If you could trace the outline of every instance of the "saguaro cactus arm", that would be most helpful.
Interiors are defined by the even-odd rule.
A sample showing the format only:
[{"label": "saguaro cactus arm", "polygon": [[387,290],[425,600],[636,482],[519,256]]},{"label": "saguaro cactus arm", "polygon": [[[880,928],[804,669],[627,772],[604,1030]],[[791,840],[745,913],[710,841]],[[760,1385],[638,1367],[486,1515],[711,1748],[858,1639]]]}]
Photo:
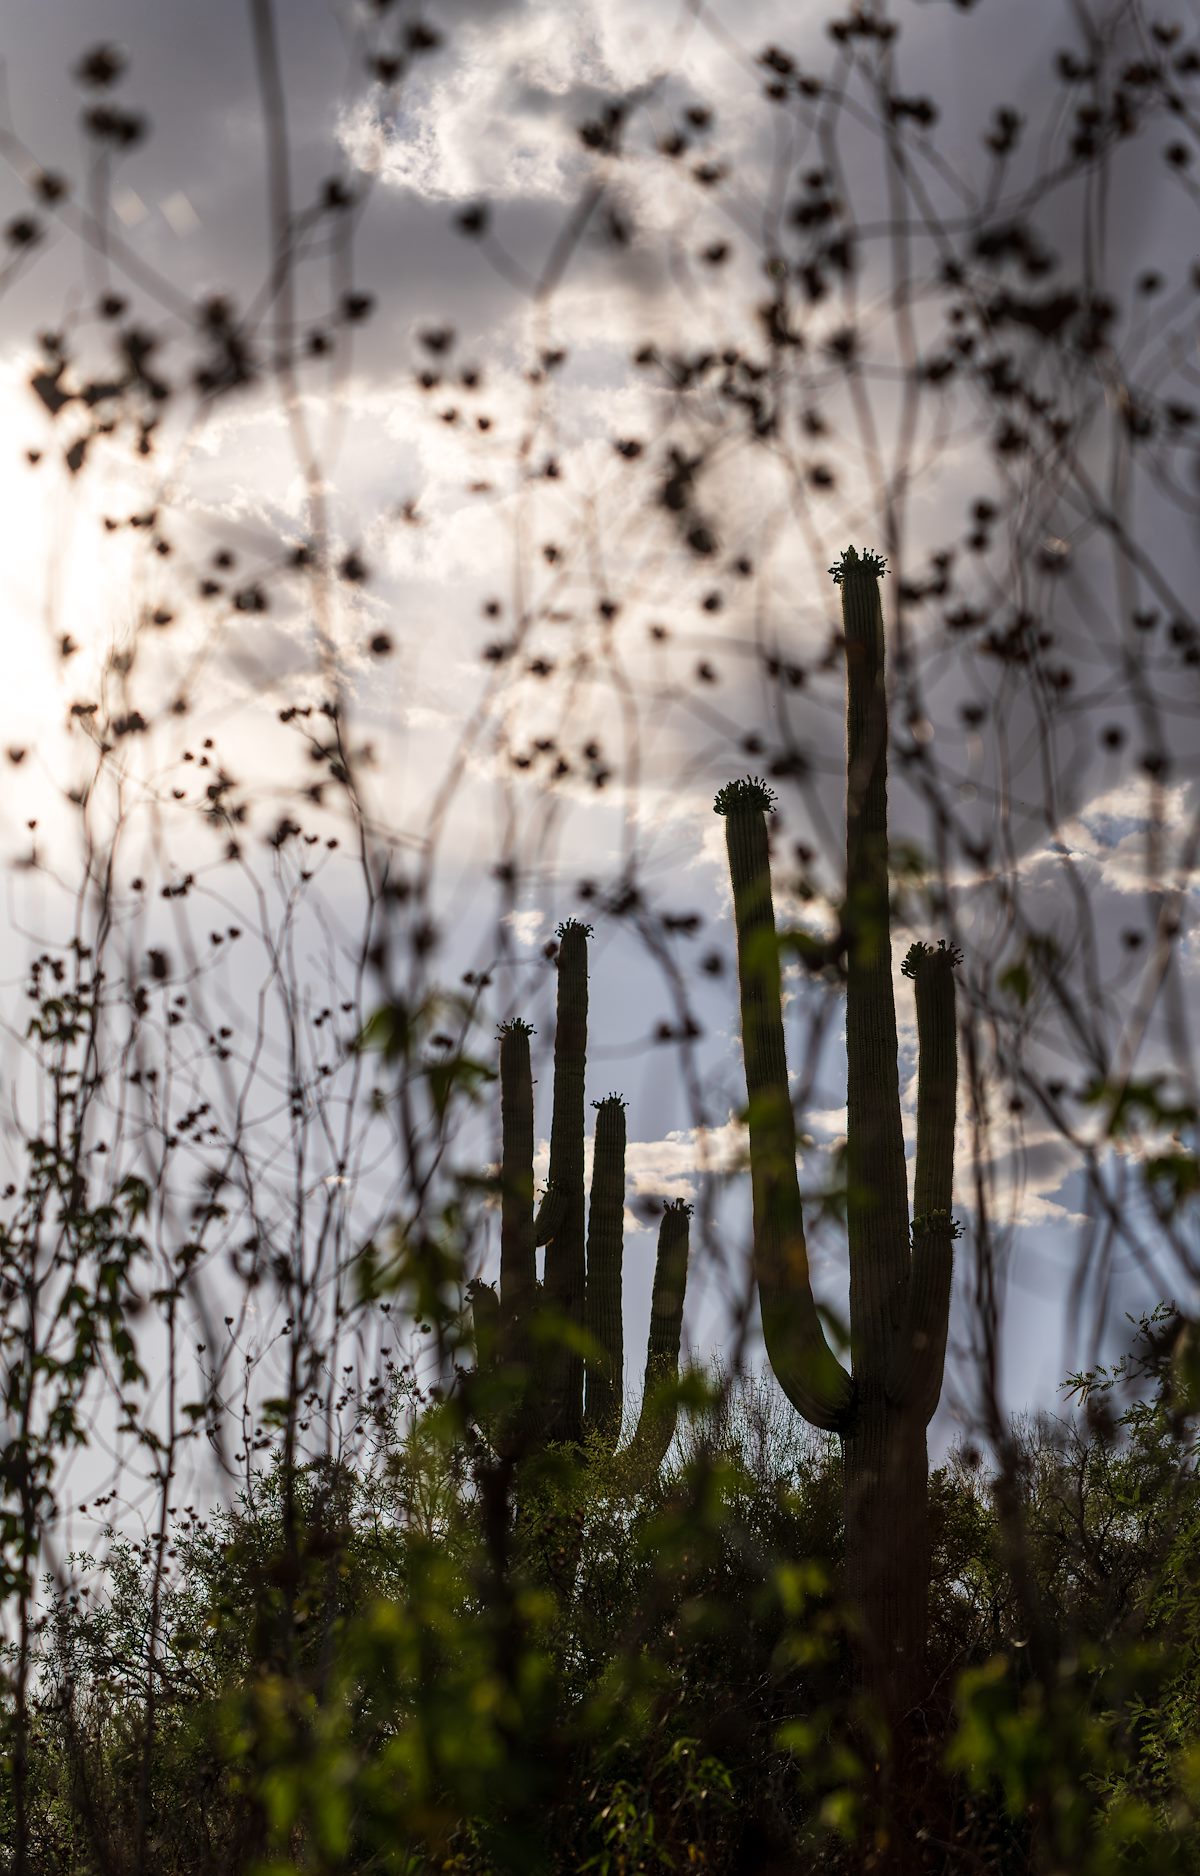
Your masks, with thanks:
[{"label": "saguaro cactus arm", "polygon": [[587,1239],[586,1325],[599,1353],[587,1362],[584,1416],[584,1432],[595,1433],[612,1451],[620,1434],[623,1400],[622,1274],[626,1131],[624,1099],[617,1093],[594,1104],[597,1113]]},{"label": "saguaro cactus arm", "polygon": [[519,1018],[500,1027],[500,1069],[502,1140],[501,1179],[501,1311],[500,1352],[502,1360],[528,1368],[531,1354],[531,1315],[536,1283],[533,1198],[534,1115],[530,1047],[531,1027]]},{"label": "saguaro cactus arm", "polygon": [[539,1246],[545,1245],[556,1234],[566,1215],[566,1194],[549,1182],[537,1208],[535,1224],[535,1243]]},{"label": "saguaro cactus arm", "polygon": [[478,1280],[468,1286],[478,1374],[490,1384],[481,1405],[490,1441],[506,1457],[519,1458],[540,1444],[541,1428],[535,1400],[537,1356],[533,1334],[540,1292],[536,1279],[533,1207],[533,1164],[534,1142],[533,1089],[530,1059],[531,1026],[519,1018],[500,1025],[501,1151],[500,1174],[501,1222],[500,1292]]},{"label": "saguaro cactus arm", "polygon": [[911,947],[902,966],[903,974],[914,982],[919,1050],[917,1135],[911,1268],[904,1324],[896,1344],[888,1380],[888,1394],[898,1406],[909,1406],[927,1422],[936,1408],[943,1377],[953,1259],[953,1239],[960,1234],[951,1216],[957,1071],[954,970],[962,955],[943,940],[935,948],[918,942]]},{"label": "saguaro cactus arm", "polygon": [[[550,1154],[549,1217],[539,1220],[536,1236],[547,1243],[544,1290],[546,1305],[566,1323],[584,1326],[586,1256],[585,1239],[584,1116],[588,999],[587,943],[592,927],[572,919],[560,924],[554,1060],[554,1088]],[[555,1352],[548,1405],[548,1439],[576,1443],[582,1434],[584,1364],[578,1351],[568,1347]]]},{"label": "saguaro cactus arm", "polygon": [[848,548],[831,572],[841,587],[847,682],[846,898],[843,922],[847,940],[847,1216],[851,1285],[851,1333],[854,1368],[860,1385],[883,1386],[895,1338],[901,1328],[909,1271],[909,1225],[907,1175],[899,1092],[897,1036],[891,965],[887,809],[887,711],[882,610],[878,582],[885,565],[879,556]]},{"label": "saguaro cactus arm", "polygon": [[774,919],[765,815],[773,810],[774,793],[761,782],[749,777],[726,785],[715,798],[714,810],[724,817],[736,923],[743,1044],[747,1089],[752,1181],[754,1255],[766,1349],[777,1378],[791,1402],[812,1424],[827,1430],[842,1430],[851,1415],[855,1385],[828,1345],[812,1293],[796,1163],[796,1132],[786,1066],[778,943]]},{"label": "saguaro cactus arm", "polygon": [[630,1448],[640,1465],[655,1471],[665,1457],[675,1433],[679,1405],[672,1389],[677,1379],[689,1254],[689,1223],[692,1207],[683,1200],[668,1201],[660,1223],[641,1413]]}]

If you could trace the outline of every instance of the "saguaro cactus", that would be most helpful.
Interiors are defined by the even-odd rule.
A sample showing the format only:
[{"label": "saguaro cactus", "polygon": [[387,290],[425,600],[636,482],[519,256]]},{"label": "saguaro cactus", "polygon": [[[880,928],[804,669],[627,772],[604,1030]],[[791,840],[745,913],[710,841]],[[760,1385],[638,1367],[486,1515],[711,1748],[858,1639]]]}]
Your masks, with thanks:
[{"label": "saguaro cactus", "polygon": [[499,1368],[511,1381],[513,1400],[499,1418],[495,1431],[496,1445],[514,1458],[528,1443],[531,1430],[527,1378],[533,1371],[535,1346],[533,1330],[539,1290],[536,1277],[534,1202],[534,1108],[530,1048],[531,1026],[519,1017],[500,1027],[500,1070],[502,1137],[501,1180],[501,1291],[505,1300],[502,1311],[497,1293],[485,1285],[476,1285],[472,1297],[478,1354],[486,1367]]},{"label": "saguaro cactus", "polygon": [[[517,1460],[555,1443],[579,1446],[585,1434],[592,1446],[613,1452],[620,1436],[623,1399],[622,1275],[626,1132],[624,1099],[614,1093],[593,1104],[597,1113],[586,1246],[584,1238],[584,1082],[586,1043],[588,926],[572,921],[560,927],[550,1178],[535,1220],[533,1197],[534,1109],[529,1025],[519,1018],[500,1027],[502,1150],[501,1276],[499,1294],[485,1283],[471,1285],[471,1300],[479,1367],[506,1382],[506,1397],[487,1428],[496,1450]],[[642,1411],[630,1448],[640,1467],[657,1468],[671,1443],[677,1416],[669,1385],[676,1379],[687,1276],[690,1205],[668,1201],[660,1225]],[[563,1343],[562,1329],[586,1328],[594,1352],[588,1361]],[[547,1244],[545,1284],[536,1282],[536,1242]]]},{"label": "saguaro cactus", "polygon": [[584,1430],[603,1439],[611,1448],[619,1437],[622,1413],[623,1344],[622,1289],[624,1174],[626,1140],[625,1103],[615,1092],[597,1104],[587,1242],[586,1326],[599,1352],[596,1361],[587,1363],[584,1408]]},{"label": "saguaro cactus", "polygon": [[[548,1189],[536,1218],[536,1242],[546,1245],[545,1300],[567,1322],[583,1324],[586,1274],[584,1117],[588,998],[587,943],[592,927],[574,919],[559,925],[558,981],[554,1065],[554,1087]],[[548,1365],[547,1438],[577,1443],[582,1433],[583,1389],[582,1356],[574,1349],[560,1344]]]},{"label": "saguaro cactus", "polygon": [[678,1362],[688,1266],[690,1205],[684,1199],[667,1200],[660,1223],[641,1411],[631,1447],[641,1466],[655,1471],[665,1457],[675,1432],[678,1405],[670,1389],[678,1376]]},{"label": "saguaro cactus", "polygon": [[843,1454],[847,1594],[859,1617],[864,1667],[895,1724],[918,1698],[927,1618],[929,1555],[926,1427],[940,1398],[956,1225],[950,1218],[956,1085],[954,948],[913,944],[902,967],[915,986],[919,1050],[915,1215],[910,1230],[891,966],[886,794],[887,716],[879,557],[850,549],[831,573],[842,588],[847,683],[847,874],[842,936],[846,950],[848,1087],[847,1198],[852,1375],[830,1349],[812,1294],[796,1167],[796,1139],[784,1048],[778,944],[771,895],[766,816],[773,808],[773,792],[753,777],[729,784],[716,797],[715,810],[724,816],[735,909],[752,1174],[755,1265],[766,1348],[779,1382],[794,1405],[813,1424],[840,1434]]}]

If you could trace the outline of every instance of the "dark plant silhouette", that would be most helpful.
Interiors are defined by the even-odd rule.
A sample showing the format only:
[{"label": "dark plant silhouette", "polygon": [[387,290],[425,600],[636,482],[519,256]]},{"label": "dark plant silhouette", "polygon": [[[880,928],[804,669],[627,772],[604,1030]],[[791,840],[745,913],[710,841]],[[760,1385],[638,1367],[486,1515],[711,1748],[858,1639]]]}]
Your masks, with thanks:
[{"label": "dark plant silhouette", "polygon": [[[515,1462],[556,1445],[614,1452],[622,1425],[624,1356],[623,1283],[626,1127],[624,1099],[614,1092],[597,1102],[591,1186],[584,1246],[584,1088],[587,1036],[587,945],[591,927],[573,919],[558,928],[553,1111],[548,1185],[539,1208],[534,1209],[534,1102],[530,1051],[531,1025],[513,1018],[500,1029],[501,1156],[501,1265],[499,1291],[479,1280],[469,1286],[480,1375],[498,1402],[488,1416],[488,1434],[499,1453]],[[629,1448],[640,1466],[653,1470],[662,1463],[675,1431],[679,1351],[687,1283],[690,1204],[668,1200],[660,1221],[641,1411]],[[536,1244],[546,1243],[545,1283],[536,1278]]]},{"label": "dark plant silhouette", "polygon": [[[185,61],[162,20],[68,58],[82,159],[61,169],[60,8],[29,8],[0,87],[0,307],[5,484],[7,969],[6,1033],[0,1209],[0,1876],[508,1873],[877,1871],[887,1856],[969,1876],[1197,1872],[1195,1509],[1198,1081],[1194,1044],[1197,713],[1195,213],[1200,42],[1151,0],[1067,0],[1041,7],[861,4],[834,16],[673,5],[549,9],[213,0]],[[641,1417],[622,1451],[624,1107],[600,1100],[588,1215],[585,1109],[601,1045],[638,1113],[639,1147],[693,1195],[663,1212]],[[533,1004],[547,906],[602,916],[628,977],[588,1023],[586,933],[562,928],[550,1188],[534,1206],[534,1062],[521,1024],[501,1034],[502,1179],[490,1175],[493,1023]],[[728,790],[753,1168],[753,1257],[722,930],[698,800],[746,765],[767,779]],[[910,1224],[900,1127],[888,920],[954,941],[909,951],[920,1043],[916,1188]],[[1067,1434],[1010,1417],[1034,1386],[1018,1361],[1054,1312],[1075,1332],[1081,1419]],[[801,1216],[792,1110],[830,1132],[846,982],[850,1144]],[[843,558],[845,632],[824,615],[829,542],[867,529],[889,559],[887,710],[873,556]],[[847,1215],[851,1361],[815,1302],[806,1271]],[[1159,1322],[1133,1406],[1095,1363],[1158,1296],[1179,1300]],[[700,1280],[714,1363],[678,1378],[681,1297]],[[775,933],[770,886],[794,884],[835,934]],[[939,1387],[961,1442],[925,1482],[925,1424]],[[957,1199],[964,1226],[948,1341],[956,1048],[962,1080]],[[851,696],[845,885],[837,809],[844,655]],[[907,1837],[878,1803],[878,1767],[926,1806]],[[755,1271],[766,1342],[793,1411],[751,1366]],[[784,1056],[779,956],[811,964],[797,980]],[[488,1256],[500,1199],[500,1286],[463,1293]],[[858,1616],[858,1680],[849,1672],[837,1573]],[[754,1441],[728,1436],[753,1395]]]},{"label": "dark plant silhouette", "polygon": [[860,1620],[866,1670],[894,1728],[926,1693],[922,1670],[928,1619],[929,1551],[926,1431],[942,1389],[955,1225],[951,1216],[956,1086],[954,947],[915,943],[902,966],[915,987],[920,1050],[915,1208],[910,1229],[892,973],[886,770],[888,735],[879,557],[849,548],[833,572],[841,587],[847,675],[846,883],[839,946],[845,955],[848,1082],[846,1167],[852,1373],[843,1367],[828,1342],[811,1289],[796,1161],[796,1128],[786,1062],[778,943],[772,903],[766,818],[773,808],[772,791],[753,779],[730,783],[718,794],[715,811],[724,816],[736,920],[753,1191],[755,1264],[766,1345],[776,1375],[792,1403],[814,1426],[838,1433],[843,1451],[847,1595]]}]

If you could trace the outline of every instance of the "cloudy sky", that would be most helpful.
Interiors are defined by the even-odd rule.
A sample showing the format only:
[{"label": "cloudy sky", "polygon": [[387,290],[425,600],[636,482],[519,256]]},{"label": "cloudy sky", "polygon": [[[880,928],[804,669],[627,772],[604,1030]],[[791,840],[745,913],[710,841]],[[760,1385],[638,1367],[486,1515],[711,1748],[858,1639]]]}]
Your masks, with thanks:
[{"label": "cloudy sky", "polygon": [[[1078,1085],[1100,1061],[1191,1072],[1181,1015],[1196,977],[1188,838],[1195,809],[1196,666],[1182,661],[1196,539],[1187,454],[1130,458],[1130,384],[1186,397],[1197,344],[1188,273],[1196,190],[1164,147],[1193,137],[1194,112],[1161,107],[1119,151],[1107,185],[1037,182],[1060,168],[1092,90],[1055,72],[1056,53],[1086,61],[1085,9],[1041,0],[892,6],[898,40],[833,42],[817,9],[639,0],[373,6],[290,0],[273,13],[242,0],[165,8],[145,0],[9,0],[4,23],[3,220],[11,229],[0,304],[0,584],[7,658],[0,708],[11,919],[4,976],[16,988],[26,932],[54,938],[78,868],[76,803],[106,723],[137,711],[92,798],[100,833],[127,817],[117,877],[199,874],[202,895],[244,908],[250,888],[219,865],[228,829],[204,814],[215,771],[258,848],[316,774],[305,719],[279,720],[341,686],[370,836],[403,874],[429,859],[448,972],[499,962],[482,1018],[529,1013],[549,1046],[553,978],[542,949],[562,916],[594,918],[591,1090],[628,1095],[631,1197],[696,1193],[702,1122],[715,1164],[736,1163],[740,1066],[727,883],[712,791],[731,775],[803,754],[802,774],[782,774],[777,883],[787,916],[821,930],[837,892],[843,776],[837,594],[825,571],[846,543],[885,545],[885,484],[895,495],[885,613],[952,548],[957,579],[945,606],[907,606],[910,681],[892,722],[912,761],[893,760],[893,836],[936,856],[943,803],[941,870],[976,988],[1024,955],[1024,929],[1056,932],[1075,980],[1079,1022],[1034,997],[1020,1043],[1039,1074]],[[1082,1175],[1095,1115],[1014,1114],[997,1064],[987,1144],[960,1098],[960,1210],[975,1220],[979,1156],[1008,1261],[1004,1386],[1010,1403],[1051,1403],[1066,1361],[1085,1358],[1093,1317],[1072,1277],[1112,1255],[1107,1350],[1120,1348],[1121,1308],[1185,1283],[1181,1265],[1110,1246]],[[937,269],[970,229],[1003,227],[1020,210],[1059,263],[1029,291],[1085,285],[1120,302],[1101,362],[1044,364],[1039,383],[1076,421],[1074,469],[991,452],[997,414],[968,383],[904,397],[904,360],[945,355],[955,332]],[[795,981],[789,1006],[795,1072],[806,1076],[809,1179],[845,1125],[840,1015],[821,988]],[[698,914],[697,932],[669,939],[701,1032],[691,1085],[656,1025],[675,1020],[670,975],[604,895],[632,873],[653,909]],[[704,1349],[720,1342],[745,1249],[744,1179],[693,1294],[688,1335]],[[173,394],[156,405],[142,382],[111,437],[78,391],[113,375],[122,336],[136,327]],[[973,1251],[964,1238],[942,1437],[972,1416]],[[1054,627],[1050,671],[1070,669],[1070,693],[983,650],[1023,606]],[[872,90],[886,56],[892,94],[937,106],[901,110],[910,194],[898,193]],[[627,1345],[644,1337],[653,1236],[630,1211]],[[1179,884],[1185,921],[1162,986],[1153,978],[1159,878]],[[326,853],[321,902],[352,933],[361,910],[354,866]],[[220,364],[231,331],[252,363],[253,383],[216,398],[193,375]],[[1151,41],[1131,9],[1104,57],[1175,59],[1189,41]],[[856,264],[808,293],[815,241],[850,230]],[[145,117],[148,134],[120,149],[81,123],[100,104]],[[771,303],[794,336],[758,374],[695,362],[703,353],[765,359]],[[915,1033],[906,985],[897,978],[907,1129],[915,1100]],[[114,87],[81,84],[80,59],[101,44],[128,60]],[[217,997],[244,1023],[258,982],[253,964],[231,968]],[[816,1237],[817,1281],[835,1305],[845,1298],[835,1236]],[[985,145],[1006,106],[1027,122],[1004,163]],[[174,908],[130,920],[131,943],[164,942]],[[286,190],[295,264],[276,270],[279,190]],[[1128,519],[1138,552],[1120,556],[1095,506]],[[864,369],[840,370],[830,338],[857,332]],[[346,823],[332,794],[308,818],[325,839]],[[934,930],[917,888],[902,896],[915,936]],[[315,539],[330,577],[291,563]],[[515,901],[492,878],[499,857],[516,867]],[[943,612],[967,605],[978,622],[947,631]],[[1160,616],[1153,641],[1129,620],[1149,607]],[[276,58],[286,121],[271,116]],[[320,970],[315,911],[304,957]],[[46,174],[71,185],[47,207]],[[141,454],[137,415],[158,420]]]}]

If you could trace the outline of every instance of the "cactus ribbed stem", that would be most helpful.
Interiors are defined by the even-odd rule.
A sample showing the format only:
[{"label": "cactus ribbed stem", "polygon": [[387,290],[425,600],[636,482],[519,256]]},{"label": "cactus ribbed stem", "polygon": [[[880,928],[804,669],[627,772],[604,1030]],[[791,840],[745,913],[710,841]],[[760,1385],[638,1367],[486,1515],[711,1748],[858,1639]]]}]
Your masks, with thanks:
[{"label": "cactus ribbed stem", "polygon": [[914,983],[919,1045],[917,1135],[914,1193],[914,1220],[941,1215],[950,1218],[952,1195],[957,1079],[957,1061],[954,966],[960,961],[958,951],[942,942],[936,949],[918,943],[911,946],[902,970]]},{"label": "cactus ribbed stem", "polygon": [[494,1372],[499,1352],[500,1326],[500,1301],[493,1286],[477,1279],[468,1286],[468,1298],[470,1303],[477,1364],[479,1371],[489,1375]]},{"label": "cactus ribbed stem", "polygon": [[[554,1054],[554,1091],[549,1172],[554,1228],[549,1234],[538,1228],[539,1240],[548,1235],[545,1271],[545,1300],[550,1309],[568,1324],[584,1326],[586,1253],[585,1244],[584,1111],[588,999],[587,942],[591,928],[572,919],[559,928],[557,1008]],[[547,1403],[547,1439],[578,1443],[582,1432],[583,1402],[583,1358],[576,1350],[563,1346],[551,1364],[550,1398]]]},{"label": "cactus ribbed stem", "polygon": [[625,1102],[614,1093],[595,1105],[597,1114],[588,1223],[586,1293],[588,1330],[598,1348],[598,1359],[588,1361],[586,1375],[584,1431],[597,1435],[611,1452],[619,1438],[623,1406],[622,1267],[626,1137]]},{"label": "cactus ribbed stem", "polygon": [[531,1027],[519,1018],[500,1028],[501,1149],[501,1270],[495,1341],[497,1367],[514,1393],[513,1405],[497,1417],[492,1433],[497,1450],[510,1459],[520,1457],[536,1439],[536,1426],[529,1414],[529,1393],[535,1358],[533,1328],[538,1298],[533,1203],[534,1110],[530,1049]]},{"label": "cactus ribbed stem", "polygon": [[765,1343],[774,1371],[789,1399],[811,1424],[833,1431],[843,1427],[852,1404],[852,1381],[828,1346],[812,1294],[796,1164],[796,1132],[786,1065],[778,945],[772,901],[765,810],[771,806],[769,792],[749,780],[723,790],[717,805],[726,818],[726,837],[735,912],[752,1175],[754,1255]]},{"label": "cactus ribbed stem", "polygon": [[920,1694],[930,1566],[926,1429],[941,1391],[955,1228],[950,1216],[956,1078],[953,949],[915,945],[904,968],[915,981],[920,1049],[915,1219],[911,1253],[891,959],[887,832],[887,711],[879,556],[850,548],[831,572],[842,588],[847,677],[847,881],[843,924],[847,953],[848,1229],[853,1385],[826,1346],[812,1300],[795,1167],[795,1133],[787,1077],[764,811],[771,807],[770,790],[748,778],[721,791],[715,805],[724,814],[737,927],[743,1037],[749,1107],[756,1263],[767,1352],[786,1393],[814,1425],[836,1428],[842,1438],[847,1595],[860,1620],[860,1663],[901,1745]]},{"label": "cactus ribbed stem", "polygon": [[959,953],[943,941],[937,948],[914,943],[901,969],[914,982],[919,1042],[917,1129],[912,1258],[906,1318],[891,1364],[888,1393],[897,1404],[907,1404],[924,1425],[931,1418],[940,1395],[945,1356],[954,1238],[958,1232],[951,1215],[957,1075],[954,969]]},{"label": "cactus ribbed stem", "polygon": [[501,1183],[502,1187],[501,1263],[502,1332],[501,1358],[526,1368],[530,1358],[530,1317],[536,1282],[533,1197],[534,1117],[529,1027],[519,1022],[506,1025],[501,1032],[500,1065],[502,1137]]},{"label": "cactus ribbed stem", "polygon": [[656,1470],[665,1457],[674,1436],[679,1406],[672,1390],[677,1377],[688,1268],[690,1206],[684,1200],[668,1201],[660,1222],[644,1382],[643,1402],[632,1446],[640,1465]]},{"label": "cactus ribbed stem", "polygon": [[537,1245],[545,1245],[558,1231],[566,1214],[565,1194],[548,1181],[547,1188],[537,1209],[535,1224],[535,1241]]},{"label": "cactus ribbed stem", "polygon": [[842,595],[847,677],[847,876],[845,926],[847,941],[847,1168],[852,1354],[858,1386],[871,1391],[883,1388],[891,1345],[902,1319],[909,1264],[909,1226],[907,1176],[900,1104],[896,1020],[892,982],[887,837],[887,720],[882,613],[877,576],[869,562],[857,562],[843,568]]}]

